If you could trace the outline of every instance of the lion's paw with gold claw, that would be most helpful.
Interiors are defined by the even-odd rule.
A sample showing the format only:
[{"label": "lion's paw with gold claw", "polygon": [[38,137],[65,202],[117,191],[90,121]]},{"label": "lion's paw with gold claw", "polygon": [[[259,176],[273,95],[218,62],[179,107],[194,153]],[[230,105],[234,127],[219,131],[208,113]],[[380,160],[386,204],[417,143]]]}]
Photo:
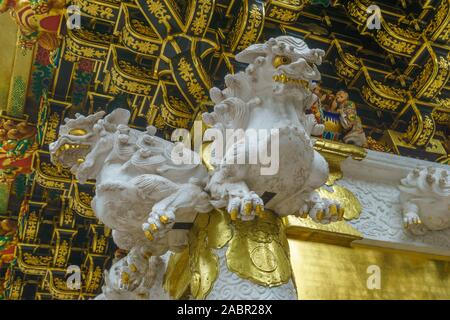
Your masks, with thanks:
[{"label": "lion's paw with gold claw", "polygon": [[166,209],[164,210],[153,210],[150,214],[147,222],[142,225],[143,229],[145,235],[148,240],[152,241],[156,238],[164,237],[167,233],[167,232],[171,230],[174,224],[175,220],[175,214],[174,210],[170,209]]},{"label": "lion's paw with gold claw", "polygon": [[343,219],[345,210],[340,204],[339,202],[333,199],[322,198],[317,192],[313,192],[303,206],[303,207],[299,215],[303,218],[310,216],[313,221],[323,224],[330,224],[328,223],[339,221]]},{"label": "lion's paw with gold claw", "polygon": [[240,219],[246,221],[253,220],[257,214],[258,215],[264,211],[264,203],[262,199],[254,192],[250,192],[240,196],[232,197],[229,201],[227,209],[228,213],[230,214],[231,220],[235,220]]}]

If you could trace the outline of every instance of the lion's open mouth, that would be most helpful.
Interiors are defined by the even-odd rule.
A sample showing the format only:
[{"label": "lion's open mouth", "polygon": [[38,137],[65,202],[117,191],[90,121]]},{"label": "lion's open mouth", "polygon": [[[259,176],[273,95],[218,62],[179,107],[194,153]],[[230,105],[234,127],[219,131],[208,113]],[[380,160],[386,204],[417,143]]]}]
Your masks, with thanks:
[{"label": "lion's open mouth", "polygon": [[54,153],[54,160],[58,163],[64,167],[72,167],[81,164],[84,160],[86,156],[89,151],[89,145],[65,143],[58,148]]},{"label": "lion's open mouth", "polygon": [[289,77],[284,74],[279,74],[281,75],[274,75],[273,78],[274,81],[277,82],[285,84],[292,84],[300,88],[307,89],[309,88],[309,82],[305,80],[300,79],[296,79]]}]

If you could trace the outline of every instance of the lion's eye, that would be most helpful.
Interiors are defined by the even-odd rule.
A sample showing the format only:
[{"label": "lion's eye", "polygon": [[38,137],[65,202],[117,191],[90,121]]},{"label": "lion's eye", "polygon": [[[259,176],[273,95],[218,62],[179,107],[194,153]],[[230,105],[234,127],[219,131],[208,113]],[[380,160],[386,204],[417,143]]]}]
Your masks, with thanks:
[{"label": "lion's eye", "polygon": [[71,131],[70,129],[69,135],[78,136],[83,136],[87,134],[87,131],[83,129],[72,129]]},{"label": "lion's eye", "polygon": [[290,63],[291,63],[291,59],[289,57],[283,56],[278,56],[280,55],[276,56],[275,57],[273,60],[273,66],[276,68],[282,65],[286,65]]}]

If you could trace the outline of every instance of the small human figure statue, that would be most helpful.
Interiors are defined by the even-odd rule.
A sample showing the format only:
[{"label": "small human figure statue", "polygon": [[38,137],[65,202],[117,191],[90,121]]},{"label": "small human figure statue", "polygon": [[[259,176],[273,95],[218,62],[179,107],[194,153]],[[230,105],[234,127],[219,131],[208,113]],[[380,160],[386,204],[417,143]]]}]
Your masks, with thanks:
[{"label": "small human figure statue", "polygon": [[353,144],[359,146],[363,146],[366,144],[367,140],[363,129],[361,120],[357,114],[356,104],[352,101],[349,100],[349,95],[345,90],[341,90],[336,93],[335,99],[331,105],[331,111],[336,112],[340,114],[340,121],[343,128],[345,132],[343,138],[342,138],[345,143]]},{"label": "small human figure statue", "polygon": [[308,123],[305,128],[309,128],[310,134],[314,136],[322,136],[325,129],[325,127],[322,122],[322,110],[320,96],[321,98],[321,89],[319,84],[314,83],[312,91],[315,96],[315,101],[309,109],[310,110],[306,110],[306,122]]},{"label": "small human figure statue", "polygon": [[[331,93],[324,91],[319,83],[314,83],[312,87],[312,91],[318,98],[312,106],[309,111],[314,115],[318,124],[324,124],[324,129],[320,136],[324,138],[329,140],[340,141],[342,127],[340,123],[339,114],[335,112],[331,112],[331,105],[335,98],[335,96]],[[313,133],[311,135],[317,135]]]}]

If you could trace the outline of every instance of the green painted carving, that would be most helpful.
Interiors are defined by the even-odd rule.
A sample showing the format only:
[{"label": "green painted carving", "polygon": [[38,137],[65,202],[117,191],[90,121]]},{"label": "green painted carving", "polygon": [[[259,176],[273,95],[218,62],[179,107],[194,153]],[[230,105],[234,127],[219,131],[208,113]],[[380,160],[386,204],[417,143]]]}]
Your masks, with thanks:
[{"label": "green painted carving", "polygon": [[23,115],[25,102],[26,92],[26,84],[21,76],[16,76],[13,80],[13,84],[9,99],[10,99],[10,103],[8,105],[8,109],[7,111],[9,115],[16,117],[20,117]]},{"label": "green painted carving", "polygon": [[9,187],[7,183],[0,183],[0,214],[4,214],[3,215],[7,213],[8,202],[9,196]]}]

